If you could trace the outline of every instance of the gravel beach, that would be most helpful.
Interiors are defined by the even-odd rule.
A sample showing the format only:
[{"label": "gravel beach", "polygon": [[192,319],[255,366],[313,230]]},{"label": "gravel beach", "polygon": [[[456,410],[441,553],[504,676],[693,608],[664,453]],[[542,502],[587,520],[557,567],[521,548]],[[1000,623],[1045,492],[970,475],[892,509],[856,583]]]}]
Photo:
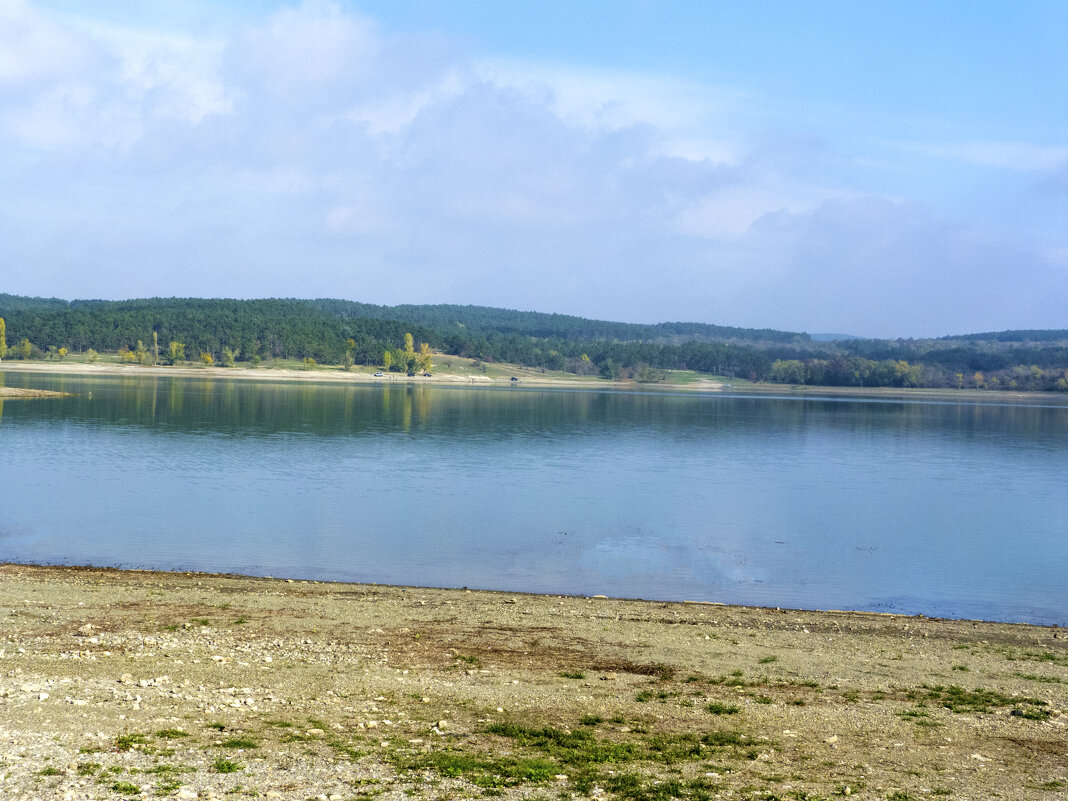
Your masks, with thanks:
[{"label": "gravel beach", "polygon": [[202,798],[357,799],[502,797],[547,799],[790,798],[1063,798],[1068,784],[1068,638],[1057,628],[842,612],[822,612],[293,581],[232,576],[9,565],[0,567],[0,799]]}]

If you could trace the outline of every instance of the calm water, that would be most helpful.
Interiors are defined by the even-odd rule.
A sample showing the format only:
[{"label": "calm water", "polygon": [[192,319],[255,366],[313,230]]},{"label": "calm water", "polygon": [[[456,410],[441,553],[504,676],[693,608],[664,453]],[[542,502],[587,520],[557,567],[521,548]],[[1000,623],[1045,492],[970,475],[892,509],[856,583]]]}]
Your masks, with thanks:
[{"label": "calm water", "polygon": [[1068,407],[595,392],[396,386],[297,385],[188,379],[50,377],[0,372],[5,384],[67,390],[77,398],[2,403],[0,411],[0,560],[184,569],[370,582],[711,601],[805,608],[845,608],[1068,624]]}]

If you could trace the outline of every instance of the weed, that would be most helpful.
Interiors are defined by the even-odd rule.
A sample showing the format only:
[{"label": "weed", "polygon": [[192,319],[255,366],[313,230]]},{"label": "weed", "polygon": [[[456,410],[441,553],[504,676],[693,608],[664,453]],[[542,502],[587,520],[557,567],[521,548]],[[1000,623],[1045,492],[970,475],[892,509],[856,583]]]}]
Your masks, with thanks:
[{"label": "weed", "polygon": [[207,724],[207,728],[210,728],[219,731],[226,731],[226,726],[221,722],[216,721]]},{"label": "weed", "polygon": [[562,671],[558,675],[563,678],[580,680],[586,678],[585,674],[580,672]]},{"label": "weed", "polygon": [[1026,674],[1017,672],[1013,674],[1016,677],[1031,681],[1042,683],[1064,683],[1064,680],[1058,677],[1033,674]]},{"label": "weed", "polygon": [[76,770],[79,776],[90,776],[92,775],[101,768],[100,763],[90,762],[77,763]]},{"label": "weed", "polygon": [[770,697],[762,695],[755,695],[752,700],[756,703],[763,705],[767,705],[772,703],[772,699]]},{"label": "weed", "polygon": [[970,690],[954,685],[947,687],[940,685],[931,686],[923,685],[921,689],[911,691],[906,695],[912,700],[931,700],[956,713],[965,713],[969,712],[984,713],[989,712],[995,707],[1015,706],[1022,703],[1034,706],[1044,706],[1046,702],[1035,699],[1009,697],[991,690]]},{"label": "weed", "polygon": [[60,776],[65,775],[63,771],[53,766],[48,766],[37,772],[37,775],[42,777],[53,776]]},{"label": "weed", "polygon": [[155,736],[158,738],[167,739],[175,739],[184,738],[190,736],[188,733],[178,729],[165,729],[156,732]]},{"label": "weed", "polygon": [[556,757],[563,763],[578,765],[611,762],[623,762],[634,758],[638,749],[631,744],[613,743],[597,739],[588,731],[567,732],[551,727],[531,728],[509,723],[498,723],[487,727],[487,732],[511,739],[518,744],[536,748]]},{"label": "weed", "polygon": [[908,709],[895,713],[899,718],[906,721],[912,722],[918,726],[930,728],[935,728],[941,725],[940,723],[931,719],[926,711],[922,709]]},{"label": "weed", "polygon": [[1020,708],[1018,707],[1011,710],[1010,715],[1031,720],[1042,721],[1048,720],[1051,716],[1050,711],[1042,708]]},{"label": "weed", "polygon": [[422,755],[401,763],[403,768],[430,768],[445,776],[453,778],[463,777],[474,784],[485,789],[514,786],[524,782],[541,783],[547,781],[558,772],[557,766],[549,760],[536,758],[492,757],[483,757],[451,752],[437,752]]},{"label": "weed", "polygon": [[769,664],[777,661],[777,656],[772,655],[761,658],[758,661],[759,664]]},{"label": "weed", "polygon": [[115,746],[118,751],[127,751],[132,749],[138,745],[145,744],[148,739],[146,735],[140,734],[125,734],[117,737],[115,741]]},{"label": "weed", "polygon": [[195,772],[196,768],[186,765],[175,765],[164,763],[143,771],[147,774],[160,775],[174,775],[191,772]]},{"label": "weed", "polygon": [[471,665],[477,667],[481,665],[481,661],[477,656],[457,654],[455,658],[460,661]]},{"label": "weed", "polygon": [[965,665],[952,665],[951,670],[955,671],[968,672],[969,668]]},{"label": "weed", "polygon": [[585,715],[580,720],[580,725],[592,727],[596,726],[603,722],[603,719],[598,716],[592,715]]},{"label": "weed", "polygon": [[192,624],[201,626],[202,627],[208,627],[210,624],[210,620],[206,618],[192,618],[191,621]]},{"label": "weed", "polygon": [[731,715],[739,713],[740,709],[736,706],[717,702],[707,704],[706,709],[709,713],[717,715]]},{"label": "weed", "polygon": [[241,770],[243,766],[238,762],[222,758],[218,758],[213,762],[212,767],[214,771],[224,774],[233,773]]},{"label": "weed", "polygon": [[290,728],[294,725],[290,722],[282,720],[265,720],[266,725],[278,728]]},{"label": "weed", "polygon": [[234,624],[239,625],[244,624],[249,622],[249,619],[243,616],[241,616],[234,620]]},{"label": "weed", "polygon": [[120,781],[112,784],[110,789],[115,792],[127,795],[141,795],[141,787],[128,781]]},{"label": "weed", "polygon": [[231,738],[224,741],[220,744],[223,748],[246,749],[254,749],[258,747],[258,742],[250,738],[242,737],[237,738]]},{"label": "weed", "polygon": [[155,788],[157,795],[168,795],[173,793],[182,786],[181,782],[171,779],[157,781]]}]

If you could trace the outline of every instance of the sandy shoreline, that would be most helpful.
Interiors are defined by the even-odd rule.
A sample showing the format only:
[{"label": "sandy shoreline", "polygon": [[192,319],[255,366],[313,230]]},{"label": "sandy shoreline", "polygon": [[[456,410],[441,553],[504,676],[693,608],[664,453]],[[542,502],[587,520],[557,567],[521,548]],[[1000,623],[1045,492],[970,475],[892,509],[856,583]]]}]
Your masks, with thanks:
[{"label": "sandy shoreline", "polygon": [[633,381],[609,381],[598,377],[544,374],[540,370],[510,365],[494,365],[490,375],[451,372],[446,368],[436,368],[431,378],[387,372],[381,379],[374,376],[378,368],[356,367],[348,371],[329,366],[310,370],[270,367],[261,367],[145,366],[102,363],[0,361],[0,372],[82,376],[133,377],[177,377],[247,381],[346,384],[395,384],[495,387],[513,386],[511,379],[515,375],[521,387],[536,387],[648,392],[652,391],[712,393],[731,392],[745,395],[856,397],[900,400],[1002,403],[1036,403],[1068,406],[1068,394],[1056,393],[915,388],[877,388],[806,386],[760,383],[704,376],[682,383],[640,383]]},{"label": "sandy shoreline", "polygon": [[0,564],[0,798],[96,799],[126,797],[333,799],[503,797],[540,799],[793,798],[1060,798],[1068,784],[1068,634],[1057,628],[858,613],[820,612],[328,583],[194,574]]}]

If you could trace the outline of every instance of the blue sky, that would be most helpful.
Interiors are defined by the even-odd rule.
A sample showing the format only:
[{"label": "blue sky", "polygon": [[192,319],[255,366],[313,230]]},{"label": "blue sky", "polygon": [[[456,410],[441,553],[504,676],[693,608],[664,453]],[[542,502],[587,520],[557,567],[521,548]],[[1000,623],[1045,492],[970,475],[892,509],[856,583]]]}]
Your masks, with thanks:
[{"label": "blue sky", "polygon": [[0,291],[61,297],[222,296],[328,296],[382,303],[472,303],[644,322],[682,320],[876,336],[925,336],[1015,328],[1068,328],[1068,2],[683,2],[679,0],[393,0],[278,2],[0,0]]}]

